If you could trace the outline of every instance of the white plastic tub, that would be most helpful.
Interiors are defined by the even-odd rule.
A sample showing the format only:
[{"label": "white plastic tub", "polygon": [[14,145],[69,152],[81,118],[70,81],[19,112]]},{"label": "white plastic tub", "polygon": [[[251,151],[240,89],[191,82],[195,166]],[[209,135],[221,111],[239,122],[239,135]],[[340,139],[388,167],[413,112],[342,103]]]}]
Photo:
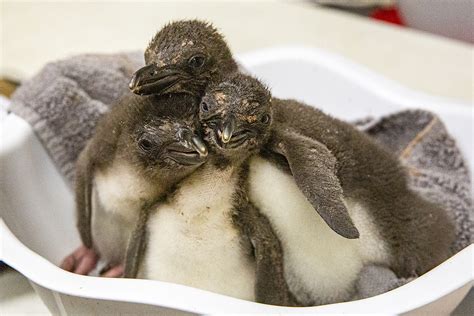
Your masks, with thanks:
[{"label": "white plastic tub", "polygon": [[[50,310],[54,314],[89,313],[101,314],[108,313],[141,313],[163,312],[176,313],[189,312],[203,314],[226,313],[293,313],[297,312],[316,313],[373,313],[398,314],[415,311],[447,313],[453,310],[473,285],[473,245],[468,247],[436,268],[407,285],[378,296],[358,301],[308,308],[289,308],[269,306],[240,300],[184,286],[157,281],[97,278],[81,276],[66,272],[56,266],[63,257],[79,245],[79,240],[74,223],[73,196],[27,123],[12,114],[0,116],[1,123],[0,134],[0,210],[2,218],[0,225],[1,250],[0,258],[27,277]],[[430,110],[440,115],[450,131],[458,140],[468,162],[472,162],[473,122],[472,105],[425,95],[408,90],[342,58],[318,50],[299,48],[284,48],[261,51],[241,56],[240,61],[251,71],[270,85],[275,95],[282,97],[294,97],[319,107],[340,118],[351,120],[369,115],[378,116],[407,108],[421,108]]]}]

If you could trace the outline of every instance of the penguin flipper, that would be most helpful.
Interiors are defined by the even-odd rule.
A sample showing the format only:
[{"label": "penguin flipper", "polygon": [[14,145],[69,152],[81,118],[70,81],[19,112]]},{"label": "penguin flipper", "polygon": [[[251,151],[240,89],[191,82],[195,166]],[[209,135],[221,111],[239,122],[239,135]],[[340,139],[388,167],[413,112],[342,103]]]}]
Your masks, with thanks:
[{"label": "penguin flipper", "polygon": [[257,303],[285,306],[300,306],[293,294],[292,294],[286,281],[284,271],[283,252],[280,241],[274,231],[268,218],[259,211],[260,210],[245,198],[240,198],[235,204],[236,212],[235,219],[243,233],[250,241],[255,259],[255,265],[256,269],[255,276],[255,299]]},{"label": "penguin flipper", "polygon": [[343,191],[336,173],[336,159],[331,153],[328,148],[321,143],[313,139],[300,134],[290,129],[275,129],[269,143],[269,150],[277,154],[284,156],[297,185],[302,192],[314,208],[333,231],[346,238],[354,239],[359,237],[359,232],[353,222],[343,201]]},{"label": "penguin flipper", "polygon": [[127,248],[125,258],[125,264],[123,278],[136,278],[146,249],[148,232],[147,231],[147,225],[149,210],[149,206],[144,206],[140,211],[138,219],[135,227],[130,237]]},{"label": "penguin flipper", "polygon": [[92,207],[91,198],[92,192],[92,168],[93,170],[92,163],[88,157],[86,148],[79,157],[76,165],[75,186],[75,190],[76,198],[75,196],[76,207],[77,225],[82,242],[89,249],[93,247],[91,225]]}]

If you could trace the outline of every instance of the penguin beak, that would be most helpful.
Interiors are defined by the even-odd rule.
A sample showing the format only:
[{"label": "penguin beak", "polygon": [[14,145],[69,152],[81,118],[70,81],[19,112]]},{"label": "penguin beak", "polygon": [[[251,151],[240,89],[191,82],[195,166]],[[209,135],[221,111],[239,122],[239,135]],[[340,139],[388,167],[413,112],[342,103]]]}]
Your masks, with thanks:
[{"label": "penguin beak", "polygon": [[231,149],[235,149],[240,147],[249,139],[256,136],[256,133],[250,129],[246,128],[242,128],[238,123],[235,117],[232,115],[226,119],[222,125],[222,128],[217,130],[217,135],[220,140],[219,146],[223,148]]},{"label": "penguin beak", "polygon": [[198,136],[194,135],[191,139],[191,143],[193,148],[198,152],[201,157],[205,157],[208,155],[208,151],[207,147],[202,139]]},{"label": "penguin beak", "polygon": [[223,144],[229,143],[231,139],[235,129],[235,118],[231,115],[224,123],[221,130],[217,131],[220,135],[221,140]]},{"label": "penguin beak", "polygon": [[130,82],[129,87],[132,92],[139,95],[162,94],[166,92],[176,84],[183,79],[183,73],[170,67],[159,67],[154,64],[150,64],[141,68],[134,73]]},{"label": "penguin beak", "polygon": [[185,143],[187,147],[194,150],[198,153],[199,153],[200,157],[206,157],[208,154],[208,150],[206,145],[202,138],[199,136],[194,134],[191,130],[187,129],[181,129],[179,132],[179,136],[181,140]]},{"label": "penguin beak", "polygon": [[208,150],[205,143],[199,136],[195,135],[190,129],[186,128],[181,128],[178,132],[177,136],[179,141],[168,145],[166,149],[167,153],[167,157],[182,165],[189,166],[196,166],[201,164],[205,162],[208,154]]}]

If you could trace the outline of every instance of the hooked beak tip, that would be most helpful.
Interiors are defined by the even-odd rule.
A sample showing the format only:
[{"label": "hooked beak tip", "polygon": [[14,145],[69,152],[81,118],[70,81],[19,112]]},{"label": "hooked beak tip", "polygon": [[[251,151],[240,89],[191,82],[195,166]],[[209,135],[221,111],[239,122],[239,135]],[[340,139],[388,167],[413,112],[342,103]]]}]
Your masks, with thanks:
[{"label": "hooked beak tip", "polygon": [[230,120],[225,123],[222,130],[220,134],[222,142],[224,143],[228,143],[231,139],[235,128],[235,123],[233,118],[230,119]]},{"label": "hooked beak tip", "polygon": [[133,77],[129,83],[128,88],[129,86],[129,89],[133,91],[135,87],[135,83],[136,83],[135,77]]},{"label": "hooked beak tip", "polygon": [[139,74],[137,72],[135,73],[134,73],[128,85],[128,88],[134,93],[139,94],[140,92],[139,78]]},{"label": "hooked beak tip", "polygon": [[[158,81],[159,78],[155,78],[159,69],[153,64],[149,64],[151,65],[146,65],[134,72],[130,81],[128,84],[129,89],[133,92],[137,94],[142,94],[143,86],[152,83],[153,80]],[[149,94],[148,92],[144,94]]]},{"label": "hooked beak tip", "polygon": [[231,137],[231,135],[227,133],[224,133],[223,131],[222,136],[221,138],[223,143],[228,143],[230,141]]},{"label": "hooked beak tip", "polygon": [[207,157],[208,153],[208,151],[206,147],[204,147],[204,149],[200,151],[199,150],[199,154],[203,157]]},{"label": "hooked beak tip", "polygon": [[206,157],[208,154],[208,150],[206,146],[202,145],[197,145],[199,146],[195,146],[196,151],[198,152],[201,157]]},{"label": "hooked beak tip", "polygon": [[208,155],[208,151],[207,147],[200,137],[196,136],[193,136],[192,139],[193,148],[198,152],[201,157],[205,157]]}]

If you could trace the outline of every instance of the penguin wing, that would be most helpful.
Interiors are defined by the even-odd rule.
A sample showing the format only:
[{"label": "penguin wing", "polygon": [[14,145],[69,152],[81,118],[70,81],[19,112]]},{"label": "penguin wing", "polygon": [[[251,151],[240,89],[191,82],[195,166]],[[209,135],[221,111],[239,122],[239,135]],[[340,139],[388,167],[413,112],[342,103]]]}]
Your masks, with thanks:
[{"label": "penguin wing", "polygon": [[248,192],[239,189],[234,200],[234,209],[235,215],[233,219],[243,234],[248,238],[253,249],[255,264],[255,278],[254,293],[256,302],[266,304],[285,306],[297,306],[296,300],[292,294],[286,281],[284,272],[283,251],[280,241],[273,228],[269,220],[248,198]]},{"label": "penguin wing", "polygon": [[333,231],[346,238],[354,239],[359,237],[359,232],[352,220],[344,203],[342,187],[336,174],[336,159],[331,153],[328,148],[321,143],[289,129],[281,129],[275,128],[269,143],[269,150],[285,157],[296,184],[314,208]]},{"label": "penguin wing", "polygon": [[143,256],[145,254],[147,237],[148,234],[147,229],[147,225],[149,210],[149,205],[145,205],[140,211],[138,219],[135,228],[132,233],[128,243],[125,257],[124,276],[126,278],[136,278],[140,267]]},{"label": "penguin wing", "polygon": [[91,202],[93,169],[92,162],[88,159],[87,150],[88,146],[86,149],[82,151],[78,159],[76,166],[75,184],[77,225],[83,244],[88,248],[92,248],[91,216],[92,212],[92,206]]}]

